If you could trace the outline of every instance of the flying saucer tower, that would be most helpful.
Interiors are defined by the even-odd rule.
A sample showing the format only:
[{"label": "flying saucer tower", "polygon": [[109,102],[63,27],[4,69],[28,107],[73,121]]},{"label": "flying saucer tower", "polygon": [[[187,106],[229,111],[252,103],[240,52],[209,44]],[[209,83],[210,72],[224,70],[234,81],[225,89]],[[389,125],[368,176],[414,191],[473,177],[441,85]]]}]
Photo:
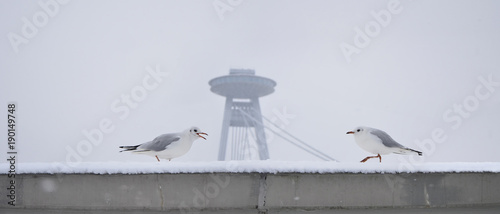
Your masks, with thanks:
[{"label": "flying saucer tower", "polygon": [[[213,93],[226,97],[225,108],[218,156],[218,160],[225,160],[227,159],[236,160],[253,159],[251,151],[256,151],[260,160],[269,159],[269,155],[259,102],[259,98],[273,93],[276,82],[268,78],[256,76],[254,70],[246,69],[231,69],[228,75],[215,78],[209,81],[209,84]],[[232,141],[227,141],[229,137]]]}]

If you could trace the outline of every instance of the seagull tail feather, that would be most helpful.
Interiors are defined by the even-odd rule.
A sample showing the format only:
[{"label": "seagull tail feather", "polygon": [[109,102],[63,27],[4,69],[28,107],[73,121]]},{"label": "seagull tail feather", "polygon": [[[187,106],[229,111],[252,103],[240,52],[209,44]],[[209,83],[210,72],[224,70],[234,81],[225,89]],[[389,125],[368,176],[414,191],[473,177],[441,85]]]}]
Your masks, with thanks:
[{"label": "seagull tail feather", "polygon": [[128,151],[132,151],[137,150],[137,148],[141,145],[137,145],[133,146],[119,146],[119,148],[125,149],[121,151],[119,152]]},{"label": "seagull tail feather", "polygon": [[423,153],[419,151],[413,149],[407,148],[408,151],[409,149],[409,151],[417,153],[419,156],[422,156]]},{"label": "seagull tail feather", "polygon": [[395,151],[394,152],[394,153],[399,154],[405,154],[407,155],[412,153],[416,153],[420,156],[422,156],[423,153],[419,151],[409,148],[400,148]]}]

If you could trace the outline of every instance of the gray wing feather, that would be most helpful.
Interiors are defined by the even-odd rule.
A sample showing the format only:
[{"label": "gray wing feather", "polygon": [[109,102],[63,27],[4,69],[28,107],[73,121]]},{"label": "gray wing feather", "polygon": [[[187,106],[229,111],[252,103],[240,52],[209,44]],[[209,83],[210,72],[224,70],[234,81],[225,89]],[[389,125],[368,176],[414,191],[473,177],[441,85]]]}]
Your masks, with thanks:
[{"label": "gray wing feather", "polygon": [[143,144],[138,147],[138,149],[152,151],[160,151],[164,150],[172,143],[180,140],[180,136],[175,134],[164,134],[157,137],[153,140],[149,142]]},{"label": "gray wing feather", "polygon": [[385,132],[381,130],[375,129],[374,129],[370,132],[374,135],[375,135],[381,139],[383,144],[388,147],[405,148],[405,147],[398,143],[394,140],[393,141],[392,137]]}]

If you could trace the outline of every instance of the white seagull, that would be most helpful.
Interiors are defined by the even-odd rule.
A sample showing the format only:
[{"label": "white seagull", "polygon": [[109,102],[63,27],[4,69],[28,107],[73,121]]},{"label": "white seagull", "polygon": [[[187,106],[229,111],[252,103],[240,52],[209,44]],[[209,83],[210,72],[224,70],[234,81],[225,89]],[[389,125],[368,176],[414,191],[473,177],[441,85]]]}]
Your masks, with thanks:
[{"label": "white seagull", "polygon": [[367,151],[374,154],[377,154],[377,156],[368,156],[360,162],[365,162],[371,158],[379,158],[380,163],[382,158],[381,155],[384,155],[392,153],[399,154],[417,154],[421,157],[422,152],[415,150],[411,149],[400,144],[394,140],[385,132],[381,130],[373,128],[360,126],[362,127],[358,127],[352,131],[349,131],[345,134],[353,134],[356,142],[358,146]]},{"label": "white seagull", "polygon": [[181,156],[187,153],[190,149],[194,141],[200,138],[206,139],[202,135],[208,135],[195,126],[182,132],[165,134],[161,135],[157,137],[151,141],[141,144],[133,146],[120,146],[119,148],[125,149],[119,152],[130,151],[148,155],[155,156],[159,163],[160,159],[161,158],[170,160]]}]

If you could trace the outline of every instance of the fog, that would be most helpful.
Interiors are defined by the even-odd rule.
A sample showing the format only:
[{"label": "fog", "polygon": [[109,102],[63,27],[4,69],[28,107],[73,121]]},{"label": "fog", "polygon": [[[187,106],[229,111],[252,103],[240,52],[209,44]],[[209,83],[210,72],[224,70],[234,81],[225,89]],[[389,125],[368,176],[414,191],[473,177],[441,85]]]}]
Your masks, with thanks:
[{"label": "fog", "polygon": [[[18,162],[65,162],[75,152],[85,162],[106,161],[157,162],[153,157],[118,152],[119,145],[134,145],[148,141],[161,134],[181,131],[195,125],[210,135],[207,140],[197,140],[187,154],[172,161],[212,161],[217,159],[225,98],[211,92],[208,80],[227,74],[231,68],[255,69],[256,75],[271,78],[277,82],[274,93],[260,99],[263,115],[276,121],[283,129],[341,162],[358,162],[369,154],[355,144],[353,136],[345,133],[360,124],[385,130],[399,143],[424,152],[424,156],[413,160],[420,162],[464,162],[499,161],[500,123],[500,3],[496,1],[275,1],[228,1],[224,0],[206,1],[55,1],[39,0],[35,1],[0,1],[0,108],[2,124],[7,124],[7,104],[16,103],[16,148]],[[275,136],[268,136],[270,157],[274,160],[320,160]],[[102,142],[78,148],[79,141],[88,140],[85,134],[98,130],[103,134]],[[7,129],[5,125],[1,134],[0,156],[5,162],[8,150]],[[383,156],[386,162],[401,162],[398,155]]]}]

